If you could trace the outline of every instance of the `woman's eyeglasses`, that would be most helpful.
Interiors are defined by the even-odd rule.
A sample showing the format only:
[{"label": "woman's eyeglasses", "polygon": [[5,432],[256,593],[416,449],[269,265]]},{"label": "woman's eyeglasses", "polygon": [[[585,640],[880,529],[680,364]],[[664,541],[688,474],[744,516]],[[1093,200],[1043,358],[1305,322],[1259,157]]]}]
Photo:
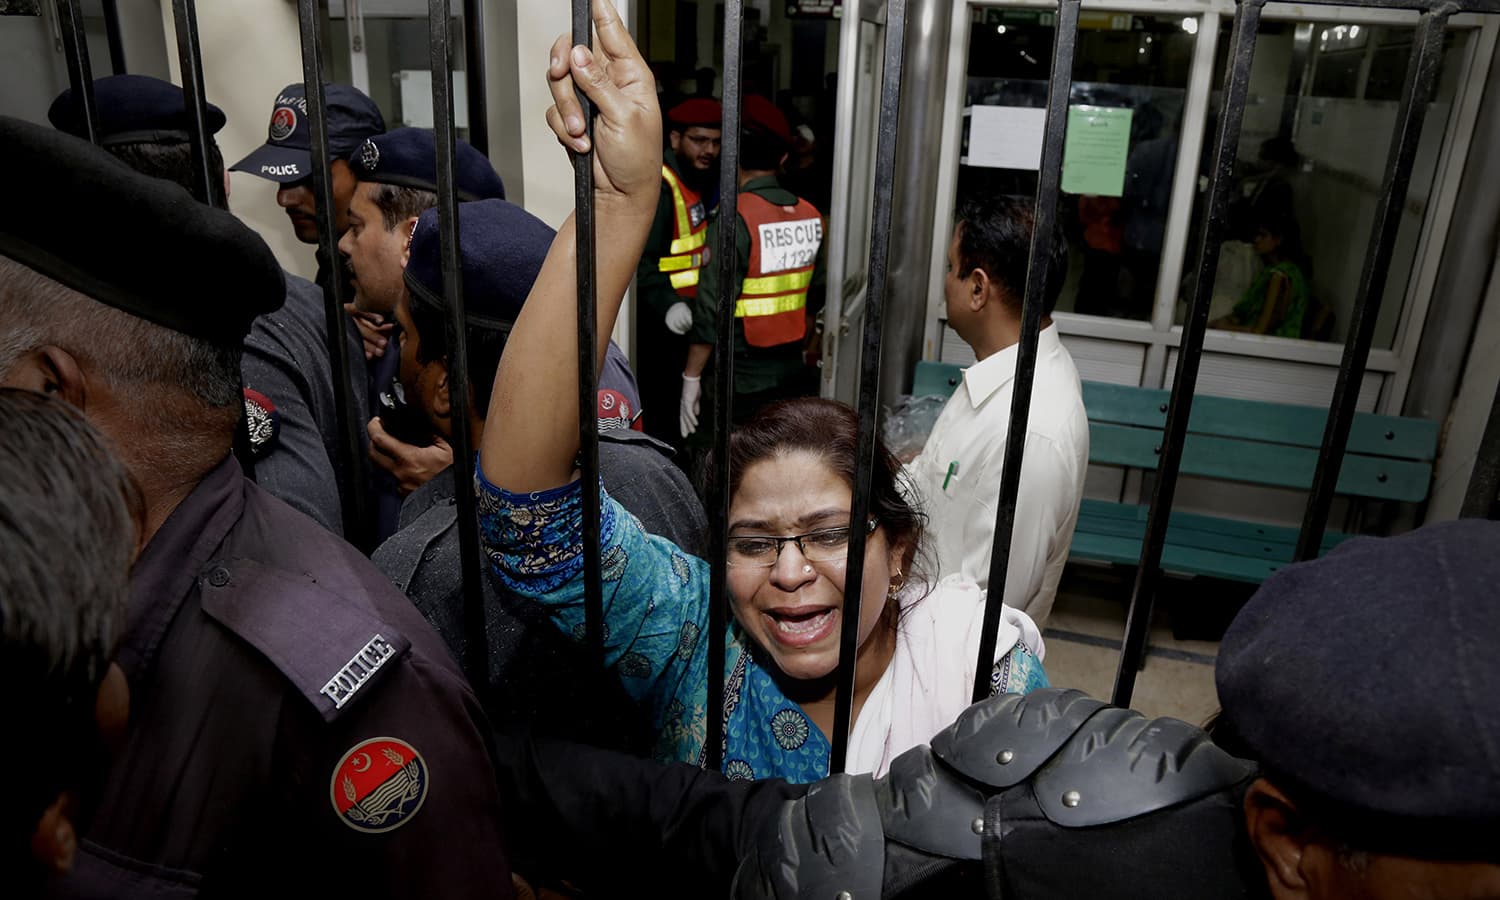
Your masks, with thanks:
[{"label": "woman's eyeglasses", "polygon": [[[774,566],[784,545],[792,542],[809,562],[833,562],[846,560],[850,538],[850,528],[846,526],[819,530],[793,536],[730,536],[728,543],[727,565],[735,567],[754,568],[768,568]],[[874,531],[877,523],[872,517],[867,523],[866,536]]]}]

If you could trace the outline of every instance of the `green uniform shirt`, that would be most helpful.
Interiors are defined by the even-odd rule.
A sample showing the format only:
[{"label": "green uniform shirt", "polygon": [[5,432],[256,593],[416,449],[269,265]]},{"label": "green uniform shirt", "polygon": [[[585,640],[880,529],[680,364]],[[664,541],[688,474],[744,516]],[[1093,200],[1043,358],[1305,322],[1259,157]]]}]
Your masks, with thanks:
[{"label": "green uniform shirt", "polygon": [[[745,339],[742,321],[737,319],[734,325],[734,386],[736,394],[749,394],[771,389],[789,380],[803,376],[802,344],[798,342],[771,348],[752,347]],[[718,252],[718,229],[720,221],[717,211],[710,216],[706,245],[710,250],[710,260],[701,270],[697,296],[692,305],[694,321],[688,336],[693,343],[715,344],[720,297],[718,267],[712,256]],[[748,271],[751,247],[749,229],[742,217],[736,216],[736,283],[724,295],[723,302],[732,305],[739,299],[743,279]],[[800,198],[782,187],[774,176],[764,176],[749,180],[740,189],[741,193],[754,193],[772,203],[782,206],[794,206]],[[813,317],[823,306],[826,281],[825,243],[819,249],[808,294],[808,314]]]}]

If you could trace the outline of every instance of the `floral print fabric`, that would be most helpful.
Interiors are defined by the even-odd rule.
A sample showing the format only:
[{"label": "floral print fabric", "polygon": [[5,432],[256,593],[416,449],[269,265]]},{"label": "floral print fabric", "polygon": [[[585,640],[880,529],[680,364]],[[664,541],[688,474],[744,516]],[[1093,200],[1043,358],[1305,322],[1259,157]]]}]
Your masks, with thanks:
[{"label": "floral print fabric", "polygon": [[[628,693],[647,707],[657,733],[656,758],[700,764],[705,760],[708,642],[701,639],[708,622],[710,574],[707,562],[685,554],[667,539],[652,535],[601,488],[601,539],[606,665],[614,667]],[[579,482],[543,492],[515,495],[495,487],[476,469],[481,538],[489,564],[508,590],[546,606],[559,628],[582,642],[584,633],[582,529],[582,493]],[[723,772],[731,778],[748,780],[777,777],[805,784],[828,775],[829,742],[795,702],[788,699],[756,659],[752,642],[732,619],[726,631],[725,667]],[[1021,644],[995,666],[991,685],[1000,691],[1046,685],[1040,664]]]}]

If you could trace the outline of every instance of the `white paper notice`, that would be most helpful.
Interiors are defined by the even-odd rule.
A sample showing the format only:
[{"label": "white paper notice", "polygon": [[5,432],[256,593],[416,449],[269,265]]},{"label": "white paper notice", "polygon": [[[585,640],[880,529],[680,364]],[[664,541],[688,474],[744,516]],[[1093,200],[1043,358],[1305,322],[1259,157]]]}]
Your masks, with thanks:
[{"label": "white paper notice", "polygon": [[1045,126],[1046,110],[1041,108],[977,106],[964,109],[964,114],[969,120],[967,155],[959,161],[968,166],[1031,170],[1040,169]]}]

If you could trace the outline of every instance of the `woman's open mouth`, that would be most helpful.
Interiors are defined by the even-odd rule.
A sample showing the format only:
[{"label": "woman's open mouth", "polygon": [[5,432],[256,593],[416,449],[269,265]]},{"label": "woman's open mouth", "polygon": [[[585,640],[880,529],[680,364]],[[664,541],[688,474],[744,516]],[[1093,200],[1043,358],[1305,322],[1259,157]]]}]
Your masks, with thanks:
[{"label": "woman's open mouth", "polygon": [[763,614],[770,624],[769,632],[773,638],[783,645],[796,648],[806,647],[818,642],[832,633],[838,620],[838,608],[827,606],[802,606],[763,610]]}]

